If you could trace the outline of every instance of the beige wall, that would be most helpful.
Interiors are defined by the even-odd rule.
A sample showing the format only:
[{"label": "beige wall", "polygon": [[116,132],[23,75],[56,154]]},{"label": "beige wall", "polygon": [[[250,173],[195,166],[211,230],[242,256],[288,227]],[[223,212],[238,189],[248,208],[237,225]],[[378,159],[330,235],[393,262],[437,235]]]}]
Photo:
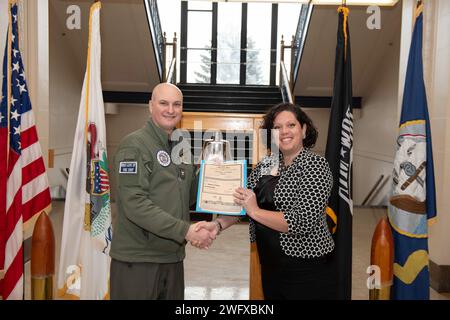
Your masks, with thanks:
[{"label": "beige wall", "polygon": [[70,166],[70,162],[81,94],[82,84],[84,74],[84,70],[74,67],[73,59],[75,59],[63,34],[68,31],[65,26],[57,19],[55,10],[50,2],[49,8],[50,32],[50,111],[50,148],[55,150],[54,167],[48,170],[49,179],[52,186],[61,185],[65,187],[67,182],[61,170]]},{"label": "beige wall", "polygon": [[448,209],[450,205],[450,199],[448,195],[450,188],[450,72],[450,1],[446,0],[425,1],[424,42],[424,61],[425,77],[431,124],[437,197],[438,216],[435,224],[430,227],[430,259],[438,265],[450,265],[450,252],[449,248],[450,240],[450,213]]},{"label": "beige wall", "polygon": [[[381,175],[384,175],[383,182],[392,172],[398,123],[397,110],[399,60],[400,40],[399,32],[400,28],[400,23],[397,30],[392,31],[397,35],[388,48],[385,55],[379,65],[379,69],[374,74],[367,94],[363,99],[363,107],[360,118],[355,121],[354,132],[354,140],[353,197],[355,206],[361,204]],[[389,180],[370,204],[387,204],[385,197],[389,191],[391,185]]]},{"label": "beige wall", "polygon": [[[398,122],[397,113],[397,104],[398,62],[400,43],[399,45],[399,35],[387,51],[379,68],[375,74],[368,89],[368,95],[363,98],[363,108],[354,110],[354,145],[353,176],[353,199],[355,205],[360,205],[380,175],[389,176],[392,171]],[[314,150],[322,156],[325,152],[330,111],[326,109],[306,109],[307,114],[311,117],[319,132],[319,138]],[[390,184],[388,183],[373,200],[373,205],[385,204],[384,198],[389,190]]]},{"label": "beige wall", "polygon": [[21,49],[23,55],[24,65],[27,77],[28,88],[34,113],[36,126],[42,151],[42,155],[47,166],[48,160],[49,138],[50,137],[49,126],[49,41],[48,0],[32,1],[22,1],[18,1],[19,7],[23,7],[23,19],[21,23],[23,27],[22,33],[23,41],[23,45]]},{"label": "beige wall", "polygon": [[121,139],[128,134],[144,126],[149,116],[148,104],[118,104],[118,114],[106,114],[107,140],[107,145],[110,156],[113,156]]},{"label": "beige wall", "polygon": [[[379,67],[373,75],[367,90],[367,94],[363,98],[363,109],[354,109],[354,132],[353,187],[353,200],[355,205],[360,205],[380,176],[384,174],[384,179],[391,175],[395,150],[395,141],[397,133],[398,123],[397,109],[400,38],[400,20],[392,31],[393,37],[391,43],[379,64]],[[314,150],[320,154],[325,154],[329,117],[329,109],[307,109],[306,111],[316,125],[319,132],[319,138]],[[389,181],[373,200],[372,205],[386,205],[386,196],[389,191],[390,184]]]}]

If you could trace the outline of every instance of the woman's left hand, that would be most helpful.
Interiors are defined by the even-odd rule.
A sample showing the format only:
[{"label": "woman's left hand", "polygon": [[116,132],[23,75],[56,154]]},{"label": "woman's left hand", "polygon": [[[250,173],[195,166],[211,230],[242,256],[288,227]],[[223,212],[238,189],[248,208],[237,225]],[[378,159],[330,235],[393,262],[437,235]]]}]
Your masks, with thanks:
[{"label": "woman's left hand", "polygon": [[253,217],[256,212],[259,208],[257,204],[256,197],[255,193],[251,190],[240,187],[236,189],[234,195],[233,193],[235,203],[241,205],[246,211],[248,216]]}]

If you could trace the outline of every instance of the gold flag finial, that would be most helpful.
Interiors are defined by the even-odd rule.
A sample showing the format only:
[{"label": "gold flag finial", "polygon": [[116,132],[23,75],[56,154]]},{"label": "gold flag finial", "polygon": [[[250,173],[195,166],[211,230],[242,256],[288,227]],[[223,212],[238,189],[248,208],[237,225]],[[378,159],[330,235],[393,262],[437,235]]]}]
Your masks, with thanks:
[{"label": "gold flag finial", "polygon": [[415,11],[415,19],[417,19],[419,15],[423,12],[424,6],[423,2],[422,0],[418,0],[417,3]]},{"label": "gold flag finial", "polygon": [[347,26],[347,22],[349,13],[349,9],[346,5],[346,1],[344,0],[343,1],[343,6],[341,6],[338,8],[338,12],[341,13],[342,11],[343,15],[343,29],[345,44],[345,61],[347,57],[347,47],[348,41]]}]

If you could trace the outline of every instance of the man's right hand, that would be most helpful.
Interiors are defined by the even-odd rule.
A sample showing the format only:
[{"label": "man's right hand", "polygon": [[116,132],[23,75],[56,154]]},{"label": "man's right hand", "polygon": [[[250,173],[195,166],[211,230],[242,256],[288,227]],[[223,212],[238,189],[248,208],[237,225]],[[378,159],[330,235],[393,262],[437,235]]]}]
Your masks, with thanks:
[{"label": "man's right hand", "polygon": [[217,232],[213,230],[211,231],[205,228],[198,228],[198,226],[196,226],[202,222],[198,222],[200,223],[191,224],[186,235],[185,239],[192,244],[192,245],[202,249],[208,249],[216,237]]}]

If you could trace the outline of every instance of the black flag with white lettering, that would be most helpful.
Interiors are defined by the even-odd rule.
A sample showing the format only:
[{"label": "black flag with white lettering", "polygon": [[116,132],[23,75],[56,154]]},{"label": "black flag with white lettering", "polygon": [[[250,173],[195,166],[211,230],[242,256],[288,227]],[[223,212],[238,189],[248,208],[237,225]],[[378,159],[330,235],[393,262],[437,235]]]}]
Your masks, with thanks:
[{"label": "black flag with white lettering", "polygon": [[351,299],[352,249],[352,213],[353,209],[352,194],[352,156],[353,134],[352,95],[352,76],[351,61],[350,38],[347,20],[349,9],[345,7],[338,7],[339,21],[337,39],[334,85],[326,149],[326,158],[329,163],[333,176],[333,186],[327,210],[327,218],[335,224],[333,229],[336,247],[332,261],[336,278],[336,291],[338,299]]}]

